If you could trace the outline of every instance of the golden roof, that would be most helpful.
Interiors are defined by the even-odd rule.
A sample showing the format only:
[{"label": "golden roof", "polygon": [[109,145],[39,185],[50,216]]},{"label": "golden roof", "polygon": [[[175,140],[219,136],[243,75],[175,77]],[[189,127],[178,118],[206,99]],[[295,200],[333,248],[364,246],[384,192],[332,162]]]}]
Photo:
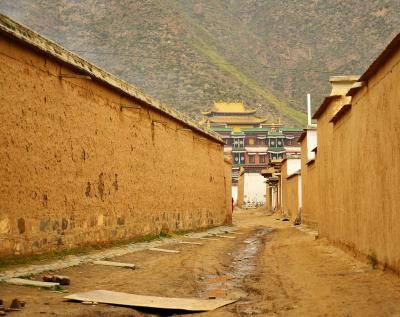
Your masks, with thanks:
[{"label": "golden roof", "polygon": [[243,112],[246,110],[244,104],[240,102],[215,102],[214,104],[213,111],[218,112]]},{"label": "golden roof", "polygon": [[213,107],[211,111],[202,112],[203,115],[214,113],[247,113],[249,114],[254,113],[257,111],[254,109],[246,109],[246,108],[243,102],[214,102],[214,103]]},{"label": "golden roof", "polygon": [[247,124],[245,123],[252,124],[258,124],[266,122],[269,119],[265,118],[261,118],[250,116],[217,116],[219,117],[214,117],[208,118],[208,121],[214,123],[222,123],[235,124],[233,123],[240,124]]}]

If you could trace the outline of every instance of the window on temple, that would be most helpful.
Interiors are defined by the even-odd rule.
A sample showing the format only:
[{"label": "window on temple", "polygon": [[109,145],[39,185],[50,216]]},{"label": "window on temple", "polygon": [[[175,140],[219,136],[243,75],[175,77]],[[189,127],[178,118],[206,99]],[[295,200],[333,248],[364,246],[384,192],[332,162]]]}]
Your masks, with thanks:
[{"label": "window on temple", "polygon": [[259,162],[261,163],[265,163],[265,155],[259,155]]},{"label": "window on temple", "polygon": [[239,164],[240,162],[240,157],[238,153],[235,153],[234,156],[234,164]]},{"label": "window on temple", "polygon": [[239,153],[240,159],[240,164],[244,164],[245,162],[245,157],[244,153]]},{"label": "window on temple", "polygon": [[276,146],[276,142],[273,138],[271,141],[270,139],[270,143],[272,147],[275,147]]},{"label": "window on temple", "polygon": [[282,140],[279,139],[277,142],[278,146],[282,146]]},{"label": "window on temple", "polygon": [[254,164],[255,162],[255,155],[249,155],[249,162],[250,164]]},{"label": "window on temple", "polygon": [[255,143],[253,138],[250,138],[248,141],[249,145],[254,145],[254,143]]}]

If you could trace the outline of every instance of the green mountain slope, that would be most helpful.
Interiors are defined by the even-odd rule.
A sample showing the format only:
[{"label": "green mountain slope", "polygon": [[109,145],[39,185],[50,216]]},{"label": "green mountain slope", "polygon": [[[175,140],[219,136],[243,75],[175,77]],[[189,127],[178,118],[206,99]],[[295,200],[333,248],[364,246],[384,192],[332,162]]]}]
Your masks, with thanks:
[{"label": "green mountain slope", "polygon": [[329,89],[327,78],[331,75],[361,73],[398,30],[400,19],[400,1],[394,0],[311,0],[283,1],[273,0],[264,1],[248,0],[140,0],[0,0],[0,11],[27,25],[87,59],[196,119],[200,118],[199,111],[209,108],[214,100],[242,100],[272,120],[280,119],[287,124],[300,126],[305,123],[304,95],[308,92],[312,93],[315,108]]}]

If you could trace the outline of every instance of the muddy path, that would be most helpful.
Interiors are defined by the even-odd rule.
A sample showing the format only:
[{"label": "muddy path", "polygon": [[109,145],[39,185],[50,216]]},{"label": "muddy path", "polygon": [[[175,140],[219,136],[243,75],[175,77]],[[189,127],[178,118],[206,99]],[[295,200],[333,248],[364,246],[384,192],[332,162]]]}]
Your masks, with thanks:
[{"label": "muddy path", "polygon": [[[198,273],[199,275],[197,284],[199,285],[199,290],[198,295],[202,298],[243,298],[247,296],[244,286],[244,281],[254,276],[256,269],[256,261],[260,251],[264,244],[264,236],[273,230],[271,228],[259,227],[248,232],[244,240],[244,236],[235,241],[235,247],[232,252],[228,252],[227,254],[230,259],[230,265],[221,271],[217,270],[217,274],[208,274],[203,271]],[[205,263],[199,270],[203,270],[203,267],[208,264]]]},{"label": "muddy path", "polygon": [[[226,317],[235,316],[400,316],[400,278],[391,273],[373,269],[369,264],[360,262],[323,239],[315,240],[313,236],[292,227],[290,223],[281,221],[260,212],[248,212],[240,211],[235,214],[234,221],[237,228],[237,234],[226,234],[229,238],[212,237],[208,240],[199,240],[179,236],[180,241],[194,241],[204,243],[200,245],[171,243],[162,247],[182,251],[178,254],[164,253],[146,250],[131,253],[111,259],[117,261],[134,263],[139,267],[135,270],[86,264],[57,271],[58,274],[67,275],[71,278],[71,285],[64,288],[70,293],[100,289],[148,295],[176,297],[217,298],[239,299],[235,303],[210,312],[183,315],[188,316]],[[14,312],[8,316],[89,316],[117,317],[134,316],[165,316],[180,315],[179,312],[166,312],[143,310],[100,304],[94,306],[64,301],[62,293],[26,287],[0,284],[0,297],[9,302],[12,298],[17,297],[28,302],[22,312]]]},{"label": "muddy path", "polygon": [[[269,233],[271,229],[259,226],[248,228],[240,228],[236,234],[226,234],[221,237],[211,236],[209,240],[190,239],[185,237],[178,237],[182,241],[203,243],[200,245],[172,243],[162,247],[182,251],[178,254],[163,253],[148,250],[135,252],[121,256],[112,258],[113,261],[136,263],[136,270],[85,264],[57,271],[57,274],[70,276],[72,285],[64,288],[70,293],[101,289],[146,295],[177,297],[216,298],[238,299],[237,303],[220,309],[214,312],[194,315],[227,316],[236,315],[236,305],[248,297],[248,291],[245,286],[245,281],[253,276],[256,269],[257,258],[263,247],[265,235]],[[0,297],[8,301],[15,297],[21,298],[27,302],[26,306],[22,312],[13,312],[13,316],[163,316],[169,316],[178,312],[164,312],[148,310],[137,310],[129,308],[99,304],[94,306],[77,303],[65,302],[63,298],[64,293],[54,292],[38,289],[4,284],[0,284]],[[40,276],[34,276],[33,279],[40,279]]]}]

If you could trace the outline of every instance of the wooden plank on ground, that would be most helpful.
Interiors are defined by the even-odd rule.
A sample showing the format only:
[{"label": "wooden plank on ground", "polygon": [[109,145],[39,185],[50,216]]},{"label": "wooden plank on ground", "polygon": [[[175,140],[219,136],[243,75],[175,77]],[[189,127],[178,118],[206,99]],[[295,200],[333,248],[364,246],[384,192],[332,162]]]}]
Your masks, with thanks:
[{"label": "wooden plank on ground", "polygon": [[214,235],[217,237],[224,238],[235,239],[235,237],[222,235]]},{"label": "wooden plank on ground", "polygon": [[93,264],[109,266],[119,267],[126,268],[135,269],[135,264],[129,263],[116,262],[110,261],[102,261],[98,260],[100,261],[94,261],[92,262]]},{"label": "wooden plank on ground", "polygon": [[182,241],[179,241],[180,244],[184,244],[199,245],[203,245],[203,243],[199,242]]},{"label": "wooden plank on ground", "polygon": [[219,241],[219,239],[211,238],[210,238],[203,237],[198,239],[204,240],[217,241]]},{"label": "wooden plank on ground", "polygon": [[235,302],[235,300],[220,300],[214,299],[210,300],[190,298],[175,298],[152,296],[147,296],[125,293],[102,290],[96,290],[94,291],[84,292],[65,296],[66,299],[79,301],[103,303],[115,305],[119,305],[137,307],[141,307],[161,309],[193,311],[210,311]]},{"label": "wooden plank on ground", "polygon": [[45,282],[33,280],[18,278],[13,278],[6,280],[6,283],[16,285],[29,286],[33,286],[47,288],[52,288],[60,285],[60,283],[54,282]]},{"label": "wooden plank on ground", "polygon": [[167,249],[157,248],[149,248],[148,250],[161,252],[172,253],[180,253],[180,251]]}]

